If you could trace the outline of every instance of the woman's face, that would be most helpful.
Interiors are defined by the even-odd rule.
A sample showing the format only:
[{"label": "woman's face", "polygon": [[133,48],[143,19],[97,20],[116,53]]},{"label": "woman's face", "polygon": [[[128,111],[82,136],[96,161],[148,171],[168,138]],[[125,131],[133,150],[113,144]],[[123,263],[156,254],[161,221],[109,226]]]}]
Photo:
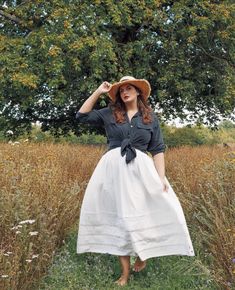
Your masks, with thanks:
[{"label": "woman's face", "polygon": [[122,100],[124,103],[131,102],[135,101],[137,97],[138,93],[135,87],[130,84],[125,84],[121,86],[120,86],[119,90],[120,96]]}]

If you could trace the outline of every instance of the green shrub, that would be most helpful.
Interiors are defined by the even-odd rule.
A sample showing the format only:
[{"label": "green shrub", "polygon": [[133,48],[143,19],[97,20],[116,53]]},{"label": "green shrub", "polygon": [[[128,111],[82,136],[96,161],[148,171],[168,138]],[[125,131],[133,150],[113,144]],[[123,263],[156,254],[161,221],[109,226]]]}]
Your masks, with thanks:
[{"label": "green shrub", "polygon": [[107,138],[105,136],[101,135],[96,135],[96,134],[92,132],[93,133],[84,134],[80,135],[78,139],[80,144],[106,144],[107,142]]},{"label": "green shrub", "polygon": [[[174,147],[178,147],[184,145],[196,146],[201,145],[209,145],[227,143],[235,143],[235,128],[230,124],[225,123],[220,126],[218,130],[213,130],[208,128],[204,126],[196,125],[191,127],[187,126],[180,128],[163,124],[161,127],[165,144],[170,148]],[[93,132],[82,133],[81,135],[77,136],[72,131],[68,133],[68,135],[64,136],[54,137],[51,131],[43,132],[39,126],[33,124],[31,133],[24,132],[18,139],[13,141],[18,141],[22,142],[29,141],[35,143],[45,142],[56,143],[83,144],[107,144],[107,139],[105,135],[96,134]],[[5,136],[4,132],[0,130],[0,142],[8,142],[11,140],[11,136]]]}]

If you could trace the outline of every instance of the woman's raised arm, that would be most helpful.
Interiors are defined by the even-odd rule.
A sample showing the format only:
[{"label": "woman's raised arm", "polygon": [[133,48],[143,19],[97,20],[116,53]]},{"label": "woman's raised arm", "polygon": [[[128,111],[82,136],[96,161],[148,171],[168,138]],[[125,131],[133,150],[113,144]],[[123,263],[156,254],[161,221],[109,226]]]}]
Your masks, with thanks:
[{"label": "woman's raised arm", "polygon": [[79,110],[78,112],[82,113],[86,113],[91,111],[96,103],[98,99],[103,93],[107,93],[110,89],[111,88],[111,84],[109,82],[105,81],[93,92],[93,93],[83,104]]},{"label": "woman's raised arm", "polygon": [[80,123],[86,123],[91,124],[95,126],[100,126],[104,125],[104,121],[103,110],[104,108],[99,110],[93,109],[94,106],[101,94],[106,93],[110,90],[111,86],[111,84],[106,81],[105,80],[94,92],[83,104],[80,109],[76,112],[75,119]]}]

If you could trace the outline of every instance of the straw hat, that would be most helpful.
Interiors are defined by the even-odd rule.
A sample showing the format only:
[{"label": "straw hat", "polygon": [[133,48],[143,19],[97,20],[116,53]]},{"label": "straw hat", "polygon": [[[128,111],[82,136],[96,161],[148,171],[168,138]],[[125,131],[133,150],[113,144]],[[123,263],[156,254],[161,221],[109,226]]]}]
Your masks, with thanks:
[{"label": "straw hat", "polygon": [[147,80],[143,79],[137,79],[132,76],[125,76],[121,78],[119,82],[114,83],[108,93],[109,97],[114,101],[115,101],[117,92],[118,92],[120,86],[121,86],[126,83],[131,84],[137,87],[141,90],[143,97],[146,101],[149,96],[151,91],[151,87],[149,82]]}]

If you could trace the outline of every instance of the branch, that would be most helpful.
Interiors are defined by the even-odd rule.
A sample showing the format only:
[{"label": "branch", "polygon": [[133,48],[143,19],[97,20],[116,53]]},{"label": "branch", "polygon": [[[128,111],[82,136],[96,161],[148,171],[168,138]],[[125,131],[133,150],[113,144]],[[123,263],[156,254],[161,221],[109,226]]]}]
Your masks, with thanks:
[{"label": "branch", "polygon": [[18,24],[23,25],[24,25],[23,21],[19,18],[14,15],[12,15],[6,12],[1,9],[0,10],[0,15]]},{"label": "branch", "polygon": [[[11,14],[7,12],[6,11],[5,7],[1,7],[0,10],[0,16],[2,16],[7,19],[15,23],[28,30],[28,32],[26,36],[24,37],[28,37],[29,36],[32,31],[33,33],[34,28],[38,28],[41,27],[49,16],[50,15],[48,15],[42,19],[39,20],[33,19],[33,24],[35,25],[28,26],[26,23],[16,16]],[[19,7],[21,5],[26,4],[34,1],[26,0],[25,1],[18,5],[17,7]]]},{"label": "branch", "polygon": [[[1,7],[0,10],[0,16],[1,16],[13,22],[26,29],[28,29],[31,33],[32,29],[27,26],[24,21],[23,21],[18,17],[7,12],[6,11],[5,7]],[[24,2],[20,4],[26,3],[27,2]]]},{"label": "branch", "polygon": [[223,57],[219,57],[212,55],[206,51],[206,49],[201,46],[197,44],[193,44],[202,50],[207,56],[213,59],[219,60],[222,61],[220,60],[225,60],[227,63],[228,64],[234,68],[235,68],[235,64],[228,60],[227,58]]},{"label": "branch", "polygon": [[15,7],[18,8],[20,6],[21,6],[30,2],[34,2],[36,1],[28,0],[24,0],[26,1],[21,1],[23,2],[19,4]]}]

